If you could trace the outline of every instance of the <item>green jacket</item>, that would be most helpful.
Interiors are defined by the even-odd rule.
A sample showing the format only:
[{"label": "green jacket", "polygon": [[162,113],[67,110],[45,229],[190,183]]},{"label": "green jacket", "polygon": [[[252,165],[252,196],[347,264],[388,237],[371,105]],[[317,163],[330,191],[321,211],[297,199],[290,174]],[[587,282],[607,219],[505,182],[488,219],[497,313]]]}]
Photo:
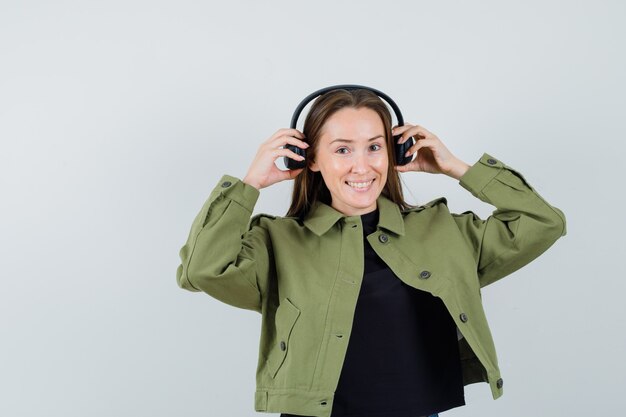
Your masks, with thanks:
[{"label": "green jacket", "polygon": [[[180,251],[181,263],[177,270],[177,285],[191,291],[202,291],[227,304],[261,313],[261,330],[254,402],[256,411],[328,417],[332,409],[333,399],[351,332],[353,316],[364,271],[364,247],[360,216],[347,216],[318,201],[303,222],[294,217],[280,217],[263,214],[251,216],[260,192],[234,176],[223,175],[194,221],[187,241]],[[503,387],[494,344],[481,302],[481,288],[517,270],[542,254],[560,237],[566,235],[566,221],[562,211],[546,202],[526,181],[521,174],[486,153],[459,179],[459,184],[481,200],[497,208],[485,221],[470,211],[457,214],[449,211],[446,198],[442,197],[414,209],[401,211],[397,205],[382,195],[378,199],[379,227],[366,238],[376,252],[403,282],[441,298],[462,335],[459,340],[464,383],[488,382],[494,399],[501,397]]]}]

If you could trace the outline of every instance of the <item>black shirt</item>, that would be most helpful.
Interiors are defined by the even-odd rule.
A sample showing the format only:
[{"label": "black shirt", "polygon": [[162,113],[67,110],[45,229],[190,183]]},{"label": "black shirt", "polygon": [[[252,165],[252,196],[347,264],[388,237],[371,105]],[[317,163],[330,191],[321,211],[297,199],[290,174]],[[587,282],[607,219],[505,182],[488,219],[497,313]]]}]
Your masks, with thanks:
[{"label": "black shirt", "polygon": [[[376,230],[378,222],[378,210],[360,216],[363,225],[365,256],[365,271],[356,307],[352,329],[344,362],[333,402],[332,417],[417,417],[447,410],[465,404],[456,326],[442,301],[430,293],[413,288],[399,279],[374,251],[365,237]],[[289,413],[280,417],[292,417]]]}]

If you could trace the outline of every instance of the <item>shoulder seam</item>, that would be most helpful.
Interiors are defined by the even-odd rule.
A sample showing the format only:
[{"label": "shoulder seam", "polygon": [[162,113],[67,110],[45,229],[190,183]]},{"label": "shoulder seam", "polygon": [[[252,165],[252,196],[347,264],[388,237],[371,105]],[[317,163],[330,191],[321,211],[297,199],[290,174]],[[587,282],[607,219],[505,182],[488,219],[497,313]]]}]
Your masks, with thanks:
[{"label": "shoulder seam", "polygon": [[298,217],[294,216],[280,216],[264,213],[258,213],[254,215],[253,215],[250,220],[250,227],[259,223],[261,218],[265,217],[274,220],[294,220],[298,221]]},{"label": "shoulder seam", "polygon": [[427,208],[431,208],[437,204],[442,203],[446,205],[447,207],[447,198],[445,197],[440,197],[435,199],[421,205],[416,206],[416,207],[403,210],[401,212],[406,213],[420,211]]},{"label": "shoulder seam", "polygon": [[447,198],[445,197],[439,197],[430,201],[423,206],[428,207],[432,207],[437,204],[442,203],[447,206]]},{"label": "shoulder seam", "polygon": [[250,230],[253,226],[260,224],[259,223],[261,218],[264,217],[272,219],[274,219],[277,217],[272,215],[264,213],[260,213],[253,215],[250,220],[249,227]]}]

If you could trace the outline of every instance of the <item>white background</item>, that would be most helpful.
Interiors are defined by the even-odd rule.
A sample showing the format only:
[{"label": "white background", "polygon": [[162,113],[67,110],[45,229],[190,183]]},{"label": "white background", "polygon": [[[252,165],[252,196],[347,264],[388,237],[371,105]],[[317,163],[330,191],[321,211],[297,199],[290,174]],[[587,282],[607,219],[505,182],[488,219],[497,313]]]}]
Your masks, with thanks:
[{"label": "white background", "polygon": [[[504,396],[493,402],[487,383],[466,386],[467,405],[442,414],[448,416],[620,416],[625,383],[624,234],[624,185],[626,5],[619,1],[437,1],[279,1],[1,1],[0,6],[0,416],[255,416],[254,397],[260,314],[237,309],[202,294],[179,290],[175,278],[179,249],[185,242],[192,220],[223,173],[243,178],[261,142],[289,123],[294,107],[310,92],[329,85],[354,82],[384,90],[398,103],[408,123],[420,124],[436,134],[456,156],[473,165],[485,151],[521,172],[542,196],[566,213],[568,234],[534,262],[482,291],[497,349],[504,383]],[[402,173],[408,201],[420,204],[445,195],[452,211],[474,210],[486,218],[494,208],[474,198],[453,179],[441,175]],[[292,185],[287,181],[263,190],[254,211],[285,215]]]}]

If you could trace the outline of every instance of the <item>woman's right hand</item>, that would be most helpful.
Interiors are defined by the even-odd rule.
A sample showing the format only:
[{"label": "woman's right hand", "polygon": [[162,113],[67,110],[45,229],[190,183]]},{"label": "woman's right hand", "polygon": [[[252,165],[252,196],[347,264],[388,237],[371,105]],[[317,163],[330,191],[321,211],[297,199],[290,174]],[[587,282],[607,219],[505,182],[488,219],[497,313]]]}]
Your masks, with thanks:
[{"label": "woman's right hand", "polygon": [[305,159],[294,152],[286,148],[281,148],[287,144],[294,145],[306,150],[309,146],[304,140],[304,134],[296,129],[280,129],[260,146],[254,159],[243,181],[245,183],[253,186],[259,190],[281,181],[295,178],[304,168],[289,170],[281,170],[275,165],[275,160],[280,157],[287,156],[299,162]]}]

